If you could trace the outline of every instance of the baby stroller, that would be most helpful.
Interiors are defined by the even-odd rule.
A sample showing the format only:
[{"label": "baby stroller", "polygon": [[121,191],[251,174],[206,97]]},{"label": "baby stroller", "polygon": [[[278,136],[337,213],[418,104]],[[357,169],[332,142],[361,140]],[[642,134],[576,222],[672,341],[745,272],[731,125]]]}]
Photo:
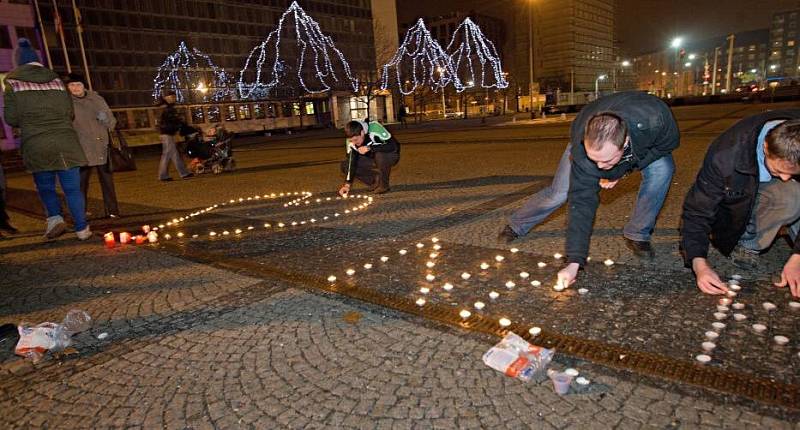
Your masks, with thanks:
[{"label": "baby stroller", "polygon": [[212,126],[203,132],[198,131],[186,136],[187,147],[186,147],[187,153],[192,160],[190,164],[191,171],[195,174],[200,174],[210,172],[214,174],[218,174],[224,171],[231,171],[235,169],[235,162],[233,155],[231,143],[233,135],[227,132],[221,127]]}]

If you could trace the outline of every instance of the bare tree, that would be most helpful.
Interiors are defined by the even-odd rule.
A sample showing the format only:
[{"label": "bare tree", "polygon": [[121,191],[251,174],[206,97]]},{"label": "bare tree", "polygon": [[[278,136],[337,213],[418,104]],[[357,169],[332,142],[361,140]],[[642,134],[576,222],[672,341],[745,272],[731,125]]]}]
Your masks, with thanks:
[{"label": "bare tree", "polygon": [[381,72],[383,65],[390,61],[396,49],[389,39],[386,27],[377,18],[373,20],[373,32],[375,52],[375,68],[364,70],[358,74],[359,83],[359,87],[356,92],[358,103],[365,105],[367,112],[367,117],[371,117],[371,102],[378,97],[390,95],[389,91],[381,89]]}]

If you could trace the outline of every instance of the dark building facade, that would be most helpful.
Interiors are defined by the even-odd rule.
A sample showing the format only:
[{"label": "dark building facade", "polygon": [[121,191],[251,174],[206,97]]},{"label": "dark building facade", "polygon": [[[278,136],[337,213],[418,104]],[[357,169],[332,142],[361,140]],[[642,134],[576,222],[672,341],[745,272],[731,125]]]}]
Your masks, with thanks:
[{"label": "dark building facade", "polygon": [[[276,27],[281,16],[292,2],[287,0],[134,0],[80,0],[78,5],[82,18],[86,56],[94,86],[107,100],[112,107],[152,105],[153,79],[166,56],[174,52],[181,41],[204,52],[230,75],[237,79],[248,53]],[[373,43],[371,0],[299,1],[300,6],[319,24],[323,32],[332,37],[337,46],[345,55],[355,73],[375,68],[375,55]],[[69,58],[74,71],[82,71],[76,22],[70,2],[57,1],[63,24]],[[40,0],[39,4],[56,72],[65,72],[65,62],[54,27],[53,0]],[[291,38],[293,32],[285,31],[283,37]]]},{"label": "dark building facade", "polygon": [[797,81],[800,77],[800,50],[798,49],[800,42],[800,9],[797,9],[778,13],[773,15],[770,31],[770,46],[769,65],[767,71],[769,80],[782,80]]}]

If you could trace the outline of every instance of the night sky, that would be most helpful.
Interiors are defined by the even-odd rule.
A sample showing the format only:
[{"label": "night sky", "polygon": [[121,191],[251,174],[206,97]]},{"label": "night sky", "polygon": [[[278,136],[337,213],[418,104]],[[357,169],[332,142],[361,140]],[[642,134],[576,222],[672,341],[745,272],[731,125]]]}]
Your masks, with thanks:
[{"label": "night sky", "polygon": [[[660,49],[668,44],[670,39],[679,34],[689,40],[699,40],[735,32],[769,27],[772,13],[785,9],[800,8],[800,0],[620,0],[620,12],[619,35],[623,51],[631,55]],[[477,12],[502,18],[502,4],[512,0],[439,0],[435,2],[416,0],[397,0],[398,16],[401,23],[407,23],[420,16],[430,16],[456,10],[466,11],[473,10]],[[559,1],[557,0],[534,0],[538,1]]]}]

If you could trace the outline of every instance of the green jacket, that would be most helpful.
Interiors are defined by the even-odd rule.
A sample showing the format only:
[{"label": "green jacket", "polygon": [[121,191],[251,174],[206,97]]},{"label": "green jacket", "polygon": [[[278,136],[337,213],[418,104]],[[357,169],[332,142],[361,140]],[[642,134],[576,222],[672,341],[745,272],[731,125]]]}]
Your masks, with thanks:
[{"label": "green jacket", "polygon": [[63,83],[53,71],[35,64],[25,64],[15,69],[7,75],[4,81],[5,88],[4,97],[4,119],[10,126],[20,128],[22,136],[21,152],[26,169],[32,172],[62,170],[85,165],[87,161],[79,142],[77,134],[72,126],[73,110],[72,100]]}]

